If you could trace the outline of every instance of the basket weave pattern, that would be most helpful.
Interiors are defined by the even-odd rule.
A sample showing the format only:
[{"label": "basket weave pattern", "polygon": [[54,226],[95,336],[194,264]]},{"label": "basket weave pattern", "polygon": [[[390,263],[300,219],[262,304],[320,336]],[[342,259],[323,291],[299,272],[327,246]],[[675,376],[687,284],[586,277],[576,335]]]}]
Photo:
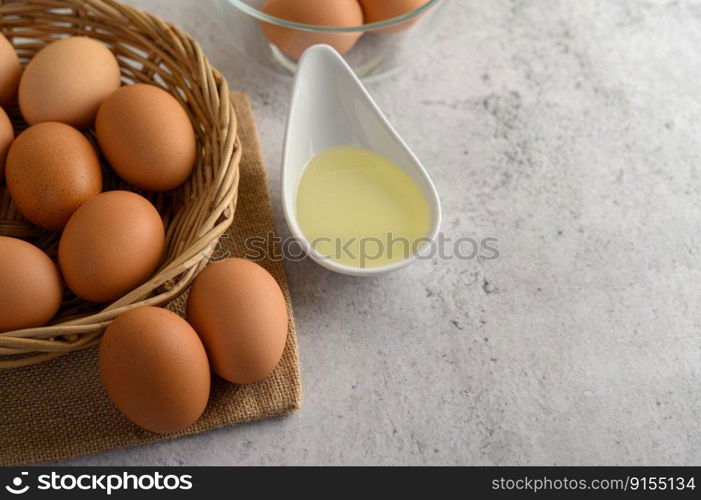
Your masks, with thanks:
[{"label": "basket weave pattern", "polygon": [[[51,326],[11,332],[0,333],[0,370],[37,363],[96,344],[106,327],[120,313],[139,306],[167,304],[183,293],[206,264],[221,236],[232,223],[236,206],[241,148],[237,135],[237,125],[226,80],[209,63],[196,42],[177,28],[149,14],[111,0],[0,0],[0,29],[14,46],[24,66],[38,50],[53,41],[68,36],[87,36],[104,42],[119,59],[123,83],[149,83],[162,86],[182,104],[191,119],[198,140],[198,157],[192,176],[183,186],[170,193],[140,193],[152,201],[162,215],[166,229],[166,249],[159,268],[149,281],[111,304],[94,305],[80,300],[67,290],[60,312]],[[0,235],[22,238],[35,244],[55,258],[60,234],[38,230],[22,218],[9,197],[6,187],[3,183],[0,187]],[[118,189],[136,190],[123,182],[105,165],[105,190]],[[17,109],[8,110],[18,133],[24,126]],[[87,136],[95,142],[91,131]]]}]

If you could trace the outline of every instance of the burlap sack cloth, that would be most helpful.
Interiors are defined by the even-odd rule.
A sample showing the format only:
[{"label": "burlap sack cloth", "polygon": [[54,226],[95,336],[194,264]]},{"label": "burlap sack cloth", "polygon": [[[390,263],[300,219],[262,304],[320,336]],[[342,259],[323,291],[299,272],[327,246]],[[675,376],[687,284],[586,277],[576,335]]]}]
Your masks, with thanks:
[{"label": "burlap sack cloth", "polygon": [[[0,372],[0,465],[17,465],[57,461],[129,446],[146,444],[204,432],[232,424],[287,414],[299,408],[301,401],[301,391],[296,337],[285,274],[281,262],[267,260],[258,262],[268,269],[277,280],[286,296],[290,318],[287,346],[280,364],[272,376],[260,383],[247,386],[236,386],[213,376],[210,402],[203,416],[185,432],[166,436],[149,433],[130,423],[114,408],[103,389],[98,373],[96,348],[64,356],[52,361],[30,367]],[[240,257],[243,240],[253,236],[265,236],[274,231],[271,208],[264,169],[261,158],[256,128],[249,102],[244,94],[236,93],[232,95],[239,122],[239,133],[244,149],[242,161],[238,204],[234,223],[217,252],[221,256],[225,251]],[[184,296],[170,306],[177,312],[183,312]]]}]

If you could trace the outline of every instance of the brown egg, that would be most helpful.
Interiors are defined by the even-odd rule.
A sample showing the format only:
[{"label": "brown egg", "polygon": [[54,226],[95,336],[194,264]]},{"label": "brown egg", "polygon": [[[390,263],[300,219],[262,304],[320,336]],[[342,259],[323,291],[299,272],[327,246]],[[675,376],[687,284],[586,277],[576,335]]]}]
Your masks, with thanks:
[{"label": "brown egg", "polygon": [[[262,12],[277,18],[298,23],[318,26],[333,27],[348,27],[361,26],[363,22],[363,13],[357,0],[267,0],[261,8]],[[341,33],[331,33],[303,31],[274,25],[263,21],[262,30],[266,37],[281,51],[293,60],[297,60],[306,49],[316,44],[327,44],[333,47],[340,53],[347,53],[355,44],[363,32]]]},{"label": "brown egg", "polygon": [[100,42],[86,37],[71,37],[51,43],[38,52],[26,67],[19,86],[19,102],[21,111],[26,121],[31,124],[48,121],[62,122],[80,128],[88,128],[93,124],[98,109],[103,100],[120,86],[120,68],[117,60],[110,50]]},{"label": "brown egg", "polygon": [[207,350],[212,367],[217,374],[228,381],[239,384],[253,383],[264,379],[272,373],[282,356],[287,339],[288,317],[285,299],[277,282],[266,270],[254,263],[242,259],[232,258],[210,265],[200,274],[192,286],[187,304],[187,319],[200,336]]},{"label": "brown egg", "polygon": [[99,370],[106,391],[117,408],[125,417],[142,428],[155,433],[172,433],[182,431],[194,423],[202,414],[207,404],[210,391],[211,375],[206,353],[201,341],[190,325],[182,318],[168,310],[154,307],[141,307],[126,312],[117,317],[106,330],[99,349]]},{"label": "brown egg", "polygon": [[9,118],[3,109],[0,107],[0,184],[4,177],[4,171],[7,154],[14,139],[14,132],[12,124]]},{"label": "brown egg", "polygon": [[63,287],[58,269],[48,256],[38,248],[22,240],[0,236],[0,332],[37,327],[47,324],[57,312],[61,304]]},{"label": "brown egg", "polygon": [[0,33],[0,107],[9,110],[15,102],[17,98],[17,92],[21,74],[21,66],[17,55],[11,43]]},{"label": "brown egg", "polygon": [[[359,0],[363,10],[365,22],[367,24],[385,21],[407,14],[427,4],[431,0]],[[399,31],[409,28],[417,20],[411,20],[394,27],[381,30],[378,32],[389,33]]]},{"label": "brown egg", "polygon": [[180,186],[190,176],[196,160],[196,138],[189,117],[178,101],[166,91],[153,85],[137,84],[123,87],[106,99],[99,110],[96,122],[96,135],[101,148],[108,161],[121,178],[142,189],[153,191],[167,191]]},{"label": "brown egg", "polygon": [[158,212],[149,201],[137,194],[124,191],[109,191],[96,196],[79,208],[67,223],[59,244],[59,264],[67,285],[78,296],[91,302],[107,302],[117,299],[147,281],[155,270],[163,253],[165,237],[163,223]]},{"label": "brown egg", "polygon": [[99,159],[92,145],[83,134],[69,125],[53,122],[46,122],[32,126],[19,135],[10,148],[6,164],[6,178],[8,189],[19,211],[32,223],[49,230],[61,230],[75,211],[88,200],[101,192],[103,179]]}]

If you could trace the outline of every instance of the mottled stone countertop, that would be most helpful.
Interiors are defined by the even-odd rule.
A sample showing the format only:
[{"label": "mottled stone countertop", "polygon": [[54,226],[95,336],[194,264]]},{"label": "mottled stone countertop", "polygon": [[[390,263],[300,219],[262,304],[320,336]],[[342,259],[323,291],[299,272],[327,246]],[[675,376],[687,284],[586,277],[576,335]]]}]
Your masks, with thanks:
[{"label": "mottled stone countertop", "polygon": [[[196,464],[699,464],[701,460],[701,93],[701,4],[689,1],[595,0],[451,0],[440,37],[400,73],[369,85],[370,91],[430,170],[442,198],[446,237],[497,238],[500,257],[494,260],[433,259],[380,279],[362,280],[334,275],[308,261],[287,264],[298,328],[305,399],[302,409],[292,416],[228,428],[195,437],[76,460],[72,464],[155,465]],[[267,78],[238,55],[208,0],[130,0],[190,31],[234,88],[249,92],[258,121],[280,233],[288,234],[279,208],[279,168],[290,81]]]}]

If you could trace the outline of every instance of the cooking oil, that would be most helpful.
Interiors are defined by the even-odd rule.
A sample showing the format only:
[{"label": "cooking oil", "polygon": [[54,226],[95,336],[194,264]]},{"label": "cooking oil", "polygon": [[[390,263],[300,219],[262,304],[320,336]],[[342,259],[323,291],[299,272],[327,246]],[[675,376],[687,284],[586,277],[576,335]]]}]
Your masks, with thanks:
[{"label": "cooking oil", "polygon": [[398,262],[408,258],[420,248],[429,232],[431,220],[430,207],[424,194],[409,174],[383,156],[366,149],[347,145],[329,148],[315,155],[304,169],[298,188],[296,200],[297,217],[302,233],[319,255],[345,265],[355,267],[376,267]]}]

